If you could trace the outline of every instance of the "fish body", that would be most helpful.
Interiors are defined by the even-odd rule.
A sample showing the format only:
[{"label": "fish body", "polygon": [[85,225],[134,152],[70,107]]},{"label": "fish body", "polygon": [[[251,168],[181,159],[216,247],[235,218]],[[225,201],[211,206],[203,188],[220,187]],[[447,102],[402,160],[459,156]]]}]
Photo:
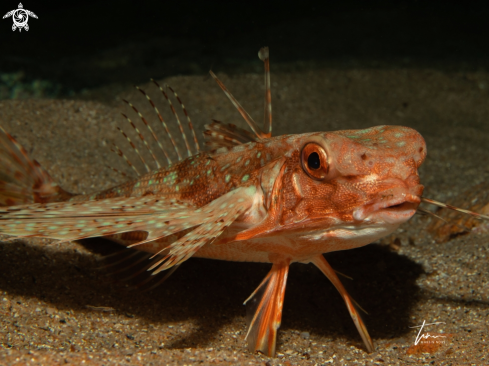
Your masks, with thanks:
[{"label": "fish body", "polygon": [[93,237],[104,237],[131,248],[150,253],[147,269],[153,273],[175,268],[192,256],[212,259],[271,263],[273,268],[247,301],[253,312],[247,337],[249,350],[274,355],[277,331],[281,321],[282,306],[289,265],[294,262],[313,263],[328,277],[341,294],[368,351],[373,351],[374,346],[351,298],[322,254],[363,246],[391,233],[415,214],[422,199],[423,188],[417,171],[426,156],[427,150],[423,137],[412,128],[397,126],[378,126],[367,129],[309,133],[271,137],[271,108],[267,52],[264,58],[268,79],[266,91],[265,128],[261,130],[219,81],[220,85],[251,127],[254,134],[216,121],[206,127],[205,137],[211,150],[193,152],[187,143],[188,157],[151,171],[133,180],[95,194],[77,195],[64,191],[7,132],[0,133],[0,233],[15,237],[44,237],[67,241]]},{"label": "fish body", "polygon": [[[424,187],[419,184],[417,169],[426,156],[426,147],[422,136],[411,128],[395,126],[378,126],[367,129],[280,136],[198,154],[183,160],[171,166],[148,173],[137,179],[95,194],[71,196],[68,201],[74,204],[128,198],[160,197],[165,201],[174,200],[194,210],[200,209],[221,198],[218,214],[226,213],[229,206],[233,206],[232,191],[250,189],[245,206],[237,217],[216,240],[204,244],[194,256],[232,261],[273,262],[272,257],[280,255],[289,257],[291,262],[308,262],[310,258],[323,253],[354,248],[370,243],[389,234],[415,213]],[[324,150],[328,172],[321,180],[311,178],[303,167],[303,148],[312,145]],[[138,249],[156,254],[168,246],[165,238],[140,245]],[[116,234],[108,237],[126,245],[134,244],[134,240]],[[66,238],[55,231],[47,230],[45,236],[61,239]],[[179,210],[168,219],[178,220],[181,211]],[[208,213],[202,210],[200,214],[204,220]],[[128,228],[121,232],[133,233],[133,228]],[[80,235],[85,228],[80,225]]]}]

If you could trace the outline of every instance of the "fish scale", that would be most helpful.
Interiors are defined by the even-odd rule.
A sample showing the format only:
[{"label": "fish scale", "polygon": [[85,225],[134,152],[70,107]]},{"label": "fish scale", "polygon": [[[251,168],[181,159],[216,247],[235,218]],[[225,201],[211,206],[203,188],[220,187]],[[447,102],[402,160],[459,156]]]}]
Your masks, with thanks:
[{"label": "fish scale", "polygon": [[[377,126],[366,129],[310,133],[272,137],[272,115],[268,48],[262,48],[258,54],[265,66],[265,108],[263,129],[255,122],[213,72],[209,72],[247,123],[252,132],[216,120],[206,126],[204,137],[208,151],[200,150],[189,115],[177,94],[168,87],[181,106],[193,138],[187,138],[177,113],[163,87],[154,82],[171,108],[189,156],[184,159],[166,123],[149,95],[138,88],[152,106],[179,160],[174,163],[146,119],[133,104],[125,101],[137,114],[161,150],[163,157],[152,149],[135,122],[123,115],[153,159],[157,169],[153,170],[140,153],[136,144],[125,131],[119,129],[147,170],[143,176],[117,145],[113,150],[138,174],[138,178],[95,194],[87,195],[72,194],[60,188],[43,168],[4,130],[0,131],[0,233],[16,238],[41,237],[68,241],[94,237],[104,237],[127,247],[152,254],[128,255],[122,261],[130,271],[139,262],[153,275],[169,269],[163,280],[191,256],[212,259],[271,263],[271,270],[246,303],[252,314],[246,338],[251,352],[259,351],[271,356],[275,355],[277,332],[281,322],[283,302],[290,263],[312,263],[330,280],[341,295],[367,350],[372,353],[374,345],[352,299],[322,254],[364,246],[391,233],[415,214],[421,201],[464,212],[483,220],[489,217],[448,205],[423,197],[418,171],[427,153],[425,141],[417,131],[403,126]],[[194,141],[196,153],[192,153],[190,140]]]}]

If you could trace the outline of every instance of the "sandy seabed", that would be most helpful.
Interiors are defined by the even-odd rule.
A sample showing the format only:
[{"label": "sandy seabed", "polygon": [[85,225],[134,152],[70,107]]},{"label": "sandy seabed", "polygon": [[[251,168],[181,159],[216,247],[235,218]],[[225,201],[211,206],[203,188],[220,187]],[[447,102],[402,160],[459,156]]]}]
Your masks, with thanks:
[{"label": "sandy seabed", "polygon": [[[375,353],[367,353],[340,297],[324,276],[311,266],[296,264],[291,267],[285,299],[282,325],[279,332],[276,359],[249,353],[244,340],[246,329],[244,301],[268,272],[269,265],[190,259],[164,284],[153,291],[140,293],[109,281],[100,267],[100,255],[77,243],[63,244],[41,239],[21,240],[0,244],[0,364],[132,364],[221,364],[314,365],[318,364],[379,365],[479,365],[489,363],[488,338],[489,302],[489,235],[483,230],[456,237],[443,244],[436,243],[427,228],[433,218],[417,215],[391,236],[367,247],[326,255],[333,268],[354,278],[342,280],[353,296],[368,312],[364,319],[376,346]],[[427,139],[428,157],[420,171],[426,197],[448,202],[489,179],[489,74],[485,72],[444,72],[428,69],[404,68],[379,69],[358,67],[349,69],[317,68],[306,72],[272,73],[274,135],[359,128],[385,124],[399,124],[417,129]],[[128,98],[155,121],[145,99],[131,88],[109,88],[91,94],[91,100],[33,100],[0,102],[0,124],[20,141],[66,190],[79,193],[95,192],[122,182],[126,179],[108,168],[107,164],[131,175],[129,168],[107,148],[110,140],[125,146],[115,125],[130,129],[119,112],[131,112],[119,99]],[[245,127],[240,116],[212,80],[202,77],[173,77],[166,80],[182,97],[199,134],[211,118]],[[263,114],[263,75],[218,75],[256,120],[261,121]],[[414,347],[417,329],[409,328],[423,323],[444,322],[426,331],[451,335],[441,344]],[[159,108],[169,121],[172,117],[153,84],[141,86],[161,104]]]}]

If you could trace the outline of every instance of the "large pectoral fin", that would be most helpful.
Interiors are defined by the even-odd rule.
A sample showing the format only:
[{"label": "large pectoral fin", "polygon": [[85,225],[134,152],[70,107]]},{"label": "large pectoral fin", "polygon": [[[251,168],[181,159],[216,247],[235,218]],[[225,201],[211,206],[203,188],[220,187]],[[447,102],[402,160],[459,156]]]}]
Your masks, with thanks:
[{"label": "large pectoral fin", "polygon": [[[189,258],[194,254],[204,245],[212,242],[245,211],[251,207],[256,191],[256,187],[250,186],[236,189],[225,194],[201,208],[189,213],[189,217],[179,217],[185,220],[187,227],[195,226],[197,227],[155,255],[166,254],[164,258],[152,265],[148,270],[154,270],[154,274],[180,264]],[[131,247],[139,245],[158,238],[151,238],[138,243],[131,245]]]},{"label": "large pectoral fin", "polygon": [[368,351],[369,352],[373,352],[375,348],[366,328],[359,314],[355,308],[352,299],[344,287],[334,271],[326,260],[323,255],[319,255],[312,260],[312,263],[318,267],[323,273],[332,283],[338,291],[343,298],[346,304],[347,308],[358,331]]},{"label": "large pectoral fin", "polygon": [[259,351],[269,356],[274,356],[275,352],[277,331],[281,324],[282,310],[288,272],[289,266],[289,260],[284,262],[273,264],[272,269],[254,292],[245,302],[247,309],[247,316],[249,324],[248,332],[246,338],[250,352]]},{"label": "large pectoral fin", "polygon": [[148,233],[147,238],[130,246],[141,245],[182,231],[191,229],[188,233],[164,249],[164,259],[156,263],[151,269],[158,267],[155,272],[167,269],[186,260],[205,244],[214,240],[240,215],[252,205],[256,191],[255,185],[236,189],[225,194],[201,208],[177,200],[154,196],[104,199],[96,201],[72,202],[63,202],[5,207],[0,208],[0,233],[12,235],[17,238],[28,237],[44,237],[67,241],[93,237],[113,235],[127,232],[144,231]]}]

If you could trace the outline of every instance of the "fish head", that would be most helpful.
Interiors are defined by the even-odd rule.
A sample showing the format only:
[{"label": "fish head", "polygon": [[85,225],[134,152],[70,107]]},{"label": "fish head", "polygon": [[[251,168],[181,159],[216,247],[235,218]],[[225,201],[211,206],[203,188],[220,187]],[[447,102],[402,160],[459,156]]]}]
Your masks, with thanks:
[{"label": "fish head", "polygon": [[377,126],[361,130],[350,130],[296,135],[295,146],[288,159],[287,169],[282,178],[281,189],[283,200],[280,222],[276,229],[283,233],[287,231],[299,231],[306,235],[322,238],[343,235],[352,235],[358,239],[365,236],[360,242],[372,241],[391,232],[414,215],[421,200],[423,187],[420,183],[418,169],[426,157],[426,145],[422,136],[412,128],[397,126]]}]

